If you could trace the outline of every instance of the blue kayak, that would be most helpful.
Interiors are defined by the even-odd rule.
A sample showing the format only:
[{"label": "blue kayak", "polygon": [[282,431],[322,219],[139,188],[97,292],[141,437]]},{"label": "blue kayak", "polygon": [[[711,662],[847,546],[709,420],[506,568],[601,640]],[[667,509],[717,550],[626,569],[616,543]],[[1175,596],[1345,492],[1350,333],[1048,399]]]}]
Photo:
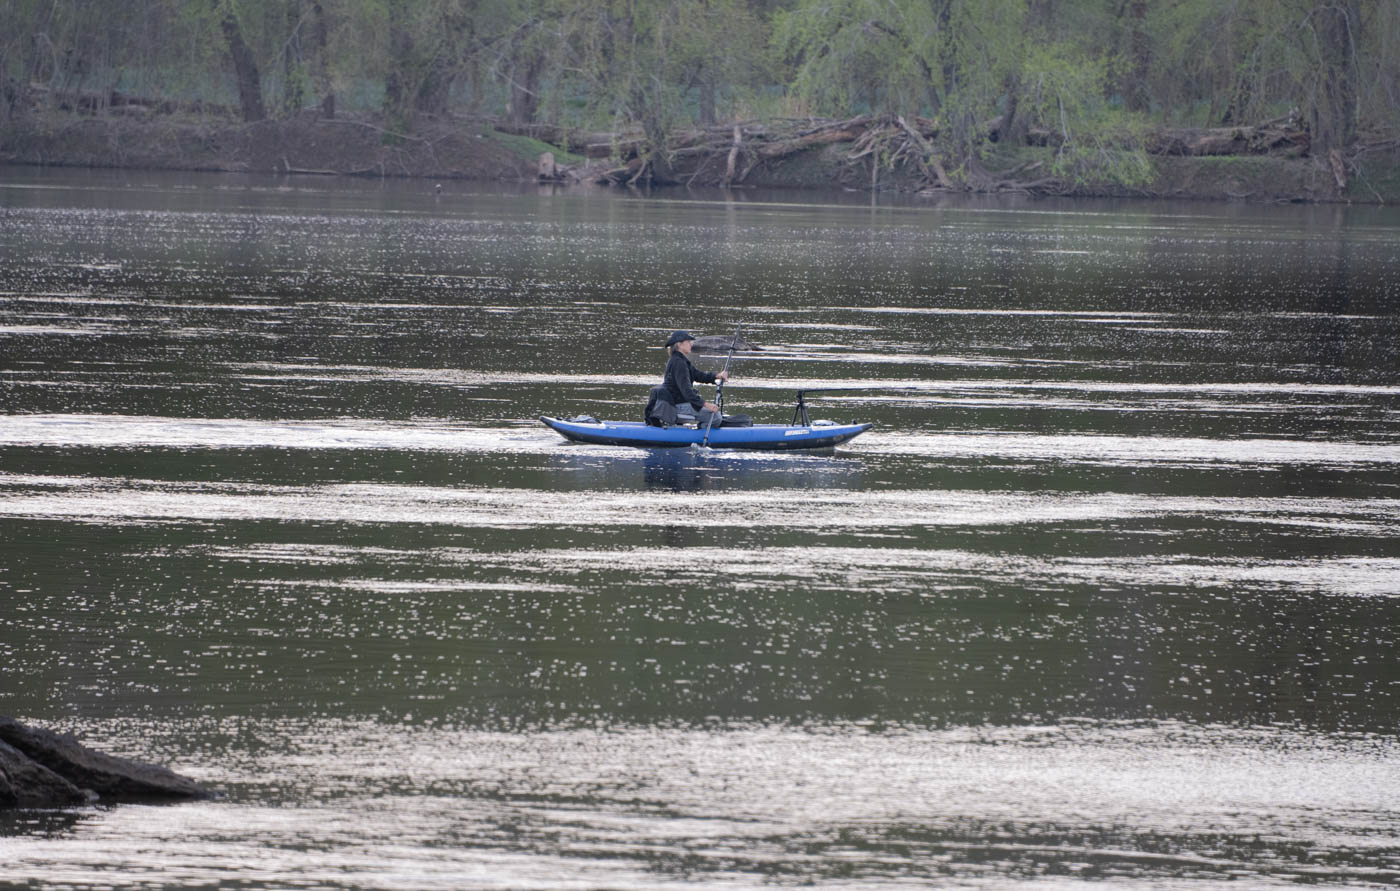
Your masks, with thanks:
[{"label": "blue kayak", "polygon": [[[843,425],[817,422],[809,425],[762,424],[745,427],[720,427],[709,430],[708,446],[712,448],[765,450],[792,450],[829,448],[845,442],[868,430],[873,424],[865,423]],[[682,447],[701,444],[707,431],[688,426],[656,427],[639,422],[601,421],[590,419],[567,420],[541,416],[542,422],[570,440],[595,444],[629,446],[647,448]]]}]

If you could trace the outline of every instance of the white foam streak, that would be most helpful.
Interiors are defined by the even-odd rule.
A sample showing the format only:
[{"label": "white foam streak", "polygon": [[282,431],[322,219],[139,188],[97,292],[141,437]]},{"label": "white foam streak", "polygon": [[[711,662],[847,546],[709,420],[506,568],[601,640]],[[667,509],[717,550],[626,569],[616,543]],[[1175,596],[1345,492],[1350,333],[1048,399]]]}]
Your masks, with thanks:
[{"label": "white foam streak", "polygon": [[560,438],[542,427],[477,427],[442,421],[392,422],[353,420],[297,421],[109,415],[34,415],[0,416],[0,445],[101,448],[244,449],[248,448],[325,449],[377,449],[455,451],[542,451],[560,446]]},{"label": "white foam streak", "polygon": [[[1218,558],[1207,562],[1174,556],[1091,558],[1041,558],[952,550],[912,548],[848,548],[814,547],[749,549],[692,547],[683,550],[654,548],[588,550],[550,550],[511,556],[510,567],[530,566],[543,573],[626,568],[634,571],[662,573],[666,577],[704,576],[717,573],[727,577],[789,579],[808,586],[829,578],[837,585],[886,590],[908,587],[929,590],[928,582],[939,577],[965,582],[971,576],[983,583],[1055,586],[1082,584],[1125,589],[1164,587],[1183,589],[1265,585],[1337,595],[1400,597],[1400,558],[1348,557],[1283,560]],[[490,565],[499,561],[499,555],[459,551],[452,558],[472,565]]]},{"label": "white foam streak", "polygon": [[1381,444],[1265,438],[1229,439],[1177,438],[1161,436],[1055,435],[1004,433],[910,433],[886,432],[851,443],[850,450],[860,454],[905,455],[939,459],[1062,462],[1114,465],[1118,466],[1230,464],[1239,465],[1326,465],[1400,464],[1400,444]]},{"label": "white foam streak", "polygon": [[[628,449],[571,445],[533,421],[522,421],[520,426],[485,427],[435,420],[396,422],[361,420],[294,421],[101,415],[35,415],[0,416],[0,446],[111,448],[237,449],[270,448],[322,450],[365,449],[458,452],[595,454],[634,458],[647,453]],[[1284,439],[1220,439],[1061,434],[1051,436],[1011,433],[910,433],[877,429],[846,447],[854,454],[901,455],[947,460],[1045,461],[1118,465],[1281,464],[1358,465],[1400,463],[1400,443],[1390,444]]]},{"label": "white foam streak", "polygon": [[698,515],[725,517],[732,526],[855,530],[884,528],[1097,522],[1207,516],[1226,521],[1301,521],[1333,526],[1342,521],[1378,534],[1400,534],[1400,499],[1218,498],[976,491],[854,491],[835,489],[703,492],[684,500],[660,497],[650,492],[555,492],[544,498],[535,490],[479,487],[452,488],[361,484],[295,487],[213,483],[186,484],[119,479],[55,479],[54,492],[31,476],[0,475],[0,516],[103,519],[283,520],[358,523],[409,523],[501,528],[558,527],[618,528],[687,525]]}]

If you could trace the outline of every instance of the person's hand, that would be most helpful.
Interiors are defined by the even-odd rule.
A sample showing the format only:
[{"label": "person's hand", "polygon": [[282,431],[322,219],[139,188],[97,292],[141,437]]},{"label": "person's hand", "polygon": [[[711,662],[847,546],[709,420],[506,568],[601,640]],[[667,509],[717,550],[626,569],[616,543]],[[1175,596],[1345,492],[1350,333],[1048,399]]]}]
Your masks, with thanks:
[{"label": "person's hand", "polygon": [[726,381],[730,378],[727,371],[720,371],[716,376],[716,381]]},{"label": "person's hand", "polygon": [[712,402],[705,402],[703,406],[703,410],[707,410],[716,413],[720,411],[719,406]]}]

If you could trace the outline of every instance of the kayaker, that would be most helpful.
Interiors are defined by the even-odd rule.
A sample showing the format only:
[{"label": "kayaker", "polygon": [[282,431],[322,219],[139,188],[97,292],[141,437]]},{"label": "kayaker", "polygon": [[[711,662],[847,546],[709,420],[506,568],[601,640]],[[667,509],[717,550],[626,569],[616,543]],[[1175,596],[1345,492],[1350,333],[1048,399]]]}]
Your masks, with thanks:
[{"label": "kayaker", "polygon": [[663,417],[659,418],[656,403],[663,402],[675,407],[678,420],[689,420],[692,415],[699,426],[706,427],[713,413],[716,427],[722,422],[719,406],[703,399],[693,386],[693,382],[710,383],[728,380],[728,371],[722,371],[717,374],[699,370],[691,363],[689,358],[695,339],[687,330],[675,330],[664,344],[670,351],[662,385],[654,390],[647,414],[649,422],[656,421],[665,426],[673,422]]}]

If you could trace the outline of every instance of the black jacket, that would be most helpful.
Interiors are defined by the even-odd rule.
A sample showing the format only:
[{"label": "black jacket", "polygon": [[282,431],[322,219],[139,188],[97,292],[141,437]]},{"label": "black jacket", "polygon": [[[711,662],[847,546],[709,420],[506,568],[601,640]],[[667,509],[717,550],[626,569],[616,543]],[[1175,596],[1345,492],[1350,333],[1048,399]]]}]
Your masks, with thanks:
[{"label": "black jacket", "polygon": [[696,369],[685,355],[678,351],[672,351],[666,369],[662,385],[663,389],[662,398],[674,405],[688,403],[697,411],[703,409],[705,401],[692,385],[692,382],[712,383],[716,381],[716,374]]}]

